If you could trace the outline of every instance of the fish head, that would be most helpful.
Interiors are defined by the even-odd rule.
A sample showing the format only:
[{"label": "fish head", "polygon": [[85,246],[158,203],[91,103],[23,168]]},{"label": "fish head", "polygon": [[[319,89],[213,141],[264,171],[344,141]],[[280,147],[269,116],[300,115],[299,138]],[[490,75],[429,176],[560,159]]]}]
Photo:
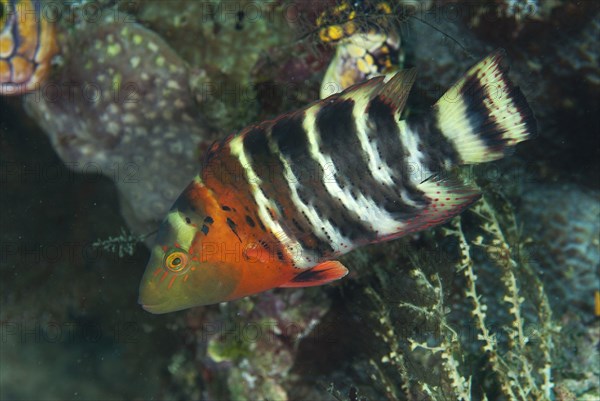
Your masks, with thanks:
[{"label": "fish head", "polygon": [[[151,255],[140,285],[139,302],[146,311],[159,314],[176,311],[196,306],[213,304],[237,298],[235,291],[241,281],[242,269],[235,255],[231,252],[237,239],[229,238],[216,221],[210,193],[195,180],[178,198],[159,228],[155,243],[151,249]],[[220,246],[230,247],[230,254],[224,256],[221,252]]]}]

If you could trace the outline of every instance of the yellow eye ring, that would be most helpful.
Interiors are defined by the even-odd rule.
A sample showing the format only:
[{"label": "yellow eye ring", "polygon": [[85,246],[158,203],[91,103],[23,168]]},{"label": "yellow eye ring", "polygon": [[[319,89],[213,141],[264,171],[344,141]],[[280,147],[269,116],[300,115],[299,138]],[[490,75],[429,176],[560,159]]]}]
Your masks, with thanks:
[{"label": "yellow eye ring", "polygon": [[189,259],[188,255],[184,252],[177,250],[175,250],[166,256],[165,261],[165,267],[170,271],[175,273],[179,273],[187,267]]}]

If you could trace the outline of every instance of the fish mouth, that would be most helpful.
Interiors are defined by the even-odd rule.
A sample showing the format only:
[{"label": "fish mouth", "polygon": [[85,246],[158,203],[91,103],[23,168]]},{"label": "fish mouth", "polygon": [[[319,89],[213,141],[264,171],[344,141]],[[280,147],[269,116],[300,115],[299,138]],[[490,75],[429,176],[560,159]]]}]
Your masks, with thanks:
[{"label": "fish mouth", "polygon": [[179,311],[192,307],[194,305],[182,305],[178,307],[173,307],[167,302],[152,304],[146,304],[140,302],[141,307],[146,311],[155,314],[164,314]]},{"label": "fish mouth", "polygon": [[160,311],[160,308],[161,304],[148,304],[140,303],[141,307],[148,312],[155,314],[162,313],[164,313]]}]

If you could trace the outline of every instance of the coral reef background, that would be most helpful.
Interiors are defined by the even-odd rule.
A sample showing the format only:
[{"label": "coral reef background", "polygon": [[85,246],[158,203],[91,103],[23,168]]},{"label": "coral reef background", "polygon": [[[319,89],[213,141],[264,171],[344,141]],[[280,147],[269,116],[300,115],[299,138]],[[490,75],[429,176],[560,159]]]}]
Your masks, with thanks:
[{"label": "coral reef background", "polygon": [[22,97],[0,97],[0,400],[77,400],[118,399],[203,400],[600,400],[600,319],[594,312],[594,295],[600,288],[600,79],[599,60],[600,6],[594,1],[495,0],[491,2],[447,0],[387,1],[391,12],[375,15],[358,8],[357,23],[400,38],[397,64],[418,68],[418,79],[409,100],[408,113],[423,113],[475,60],[501,46],[508,51],[513,79],[521,86],[537,117],[539,137],[520,146],[510,158],[463,172],[481,186],[485,200],[447,225],[388,243],[367,247],[344,256],[351,273],[343,282],[320,288],[282,289],[224,304],[157,316],[146,313],[137,304],[138,283],[149,254],[143,243],[130,243],[125,254],[92,246],[97,241],[131,231],[134,239],[152,232],[180,191],[194,175],[209,144],[251,122],[269,118],[318,98],[325,73],[340,44],[324,43],[319,36],[318,16],[342,2],[238,1],[104,1],[42,2],[47,8],[58,6],[59,55],[44,89]]}]

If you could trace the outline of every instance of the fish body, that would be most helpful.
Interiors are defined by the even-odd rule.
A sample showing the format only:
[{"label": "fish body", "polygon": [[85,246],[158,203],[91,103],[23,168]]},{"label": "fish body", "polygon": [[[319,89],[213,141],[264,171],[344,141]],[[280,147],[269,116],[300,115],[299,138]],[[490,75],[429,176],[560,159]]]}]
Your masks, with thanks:
[{"label": "fish body", "polygon": [[49,73],[52,59],[59,52],[56,40],[56,29],[53,20],[43,12],[41,1],[0,0],[0,95],[10,95],[21,94],[38,89]]},{"label": "fish body", "polygon": [[348,271],[336,258],[360,246],[389,240],[443,223],[476,201],[480,195],[476,188],[455,179],[444,178],[444,172],[456,165],[480,163],[498,159],[519,142],[531,137],[536,132],[533,116],[522,94],[508,79],[502,51],[497,51],[472,68],[435,104],[427,115],[400,120],[401,113],[416,75],[414,70],[402,71],[390,77],[377,77],[273,120],[250,126],[211,147],[200,172],[177,200],[159,229],[155,245],[140,287],[140,302],[149,312],[162,313],[235,299],[277,287],[298,287],[324,284],[344,276]]}]

